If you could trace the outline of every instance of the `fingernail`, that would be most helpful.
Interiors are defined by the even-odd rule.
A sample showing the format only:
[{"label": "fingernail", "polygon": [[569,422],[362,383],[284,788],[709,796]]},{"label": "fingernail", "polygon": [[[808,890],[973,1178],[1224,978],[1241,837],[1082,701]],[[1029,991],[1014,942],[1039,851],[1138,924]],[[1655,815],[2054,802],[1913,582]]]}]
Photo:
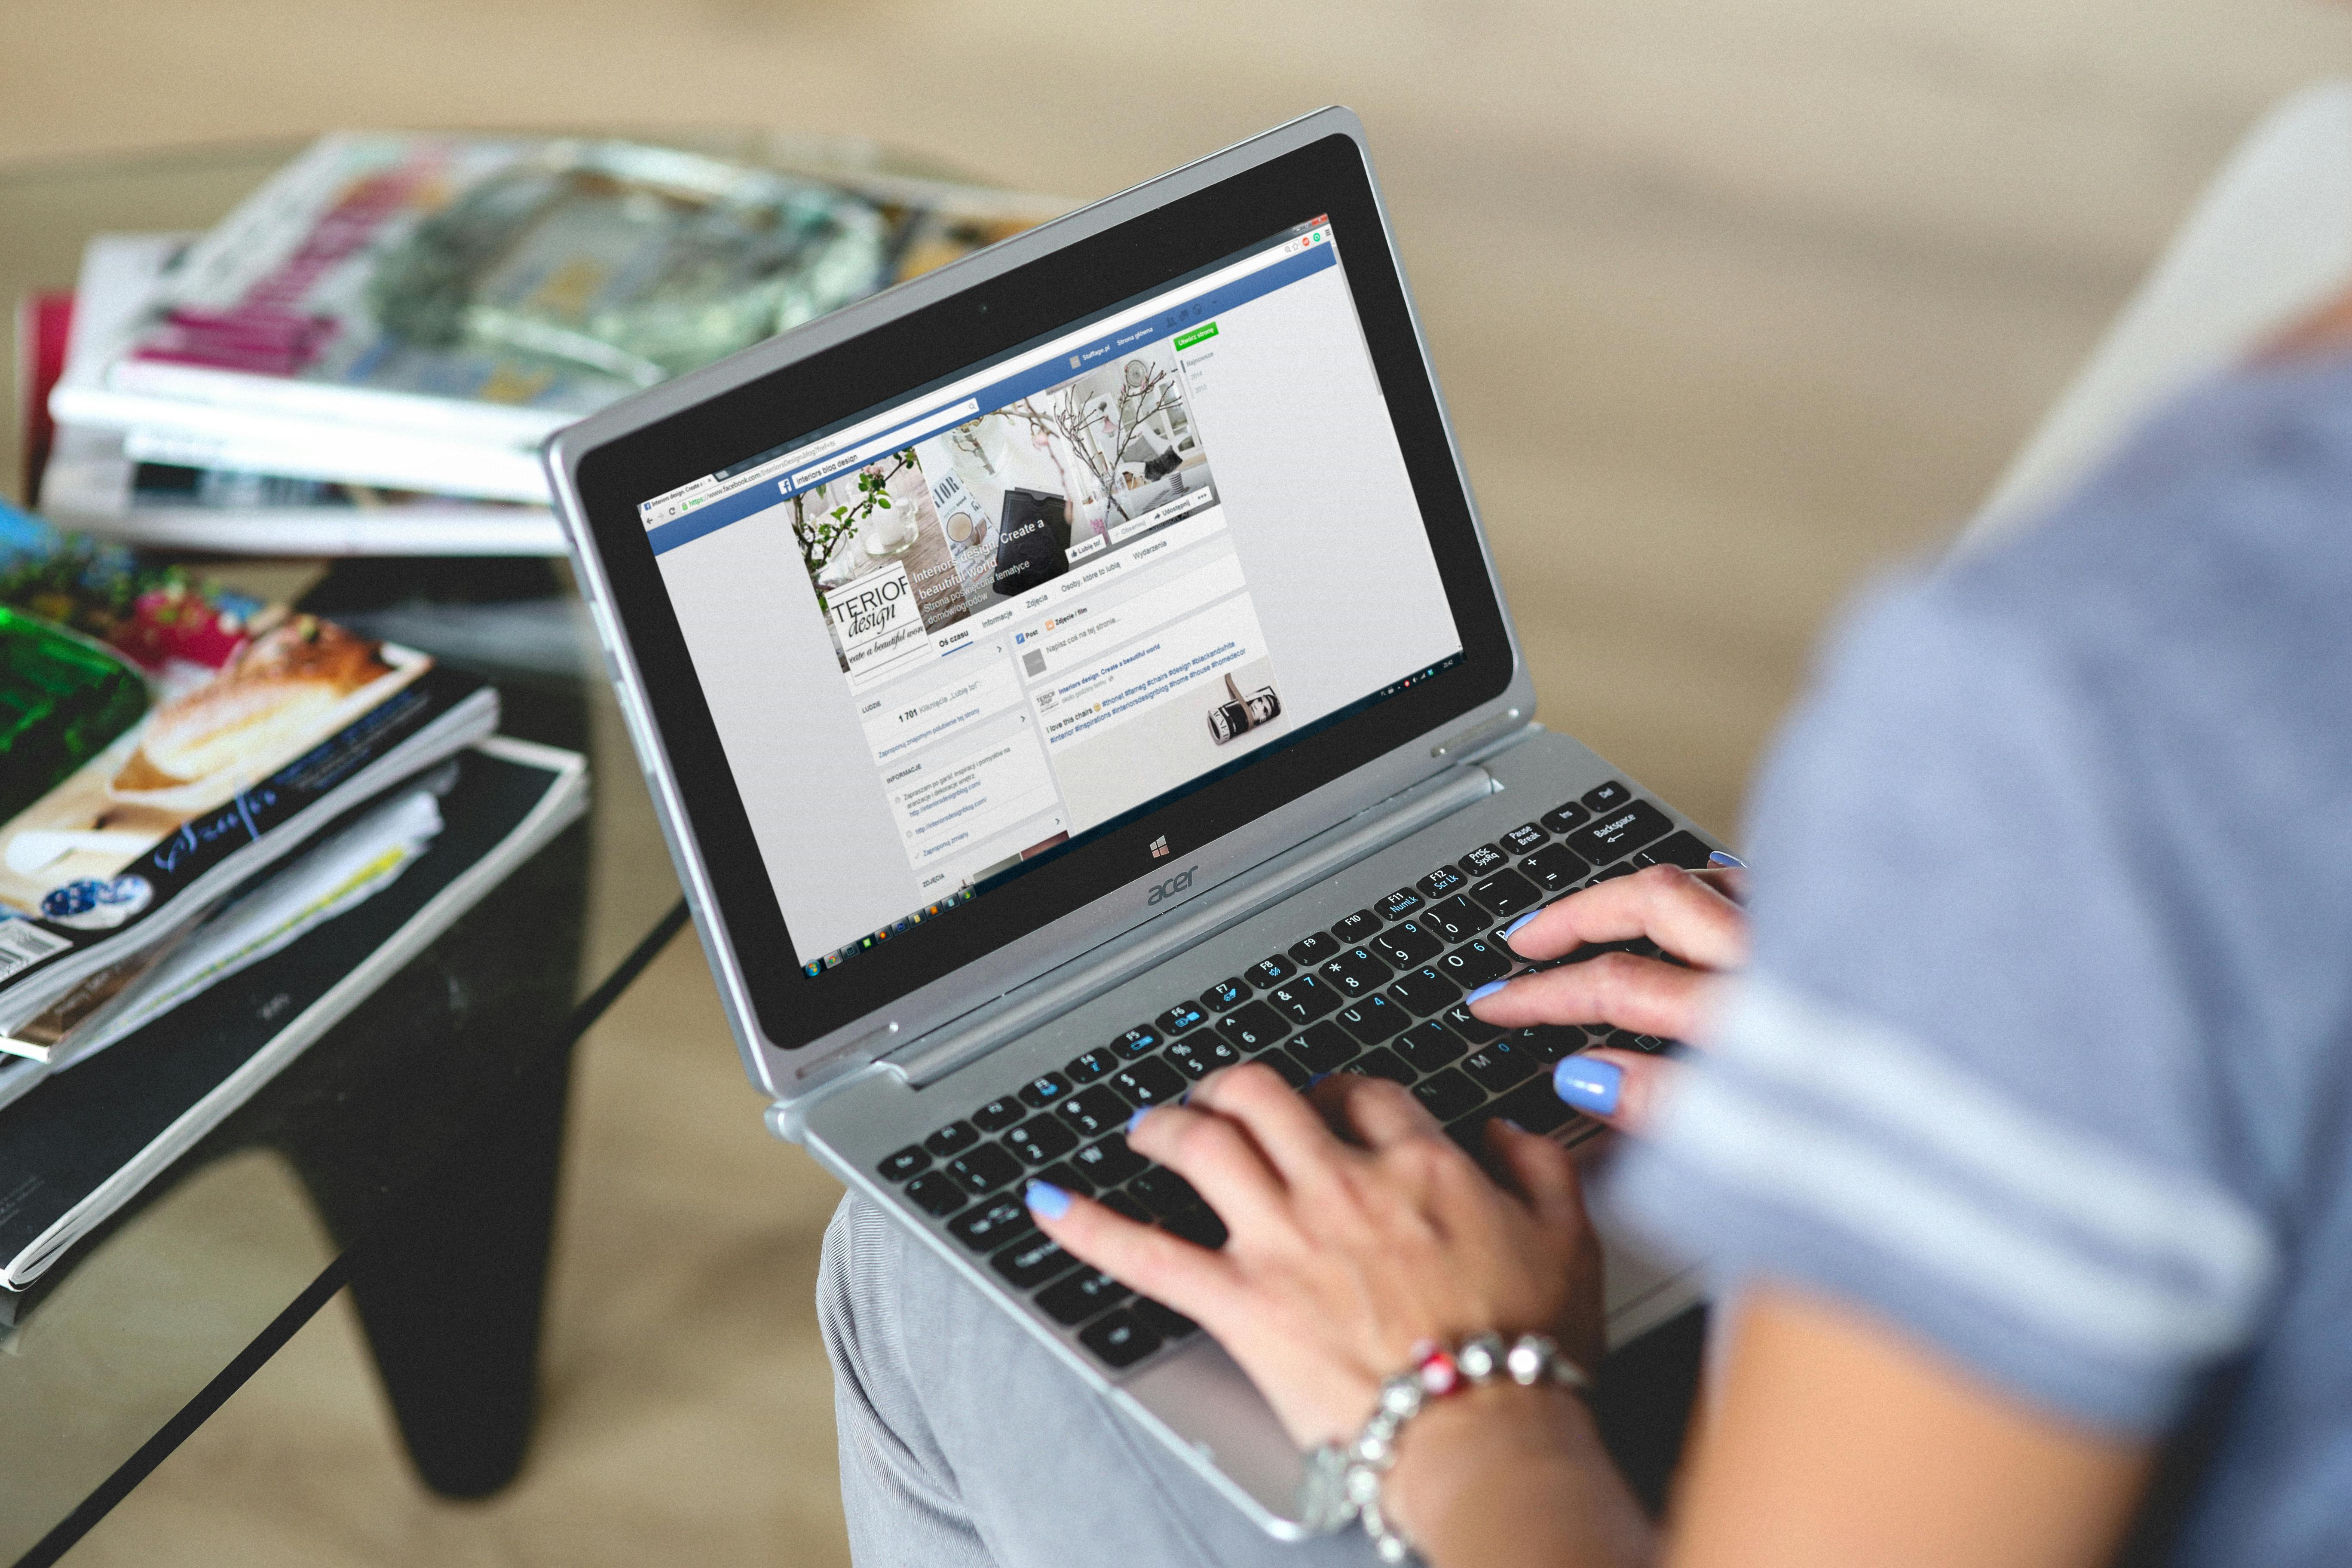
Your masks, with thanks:
[{"label": "fingernail", "polygon": [[1556,1068],[1552,1079],[1556,1093],[1561,1100],[1580,1110],[1598,1115],[1613,1114],[1618,1105],[1622,1078],[1622,1069],[1612,1063],[1580,1055],[1564,1058]]},{"label": "fingernail", "polygon": [[1309,1090],[1333,1076],[1330,1072],[1321,1072],[1312,1075],[1301,1091]]},{"label": "fingernail", "polygon": [[1497,1118],[1503,1126],[1517,1133],[1524,1133],[1528,1131],[1519,1123],[1514,1120],[1507,1118]]},{"label": "fingernail", "polygon": [[1708,863],[1712,866],[1734,868],[1746,868],[1746,863],[1738,858],[1726,851],[1718,849],[1711,851]]},{"label": "fingernail", "polygon": [[1472,990],[1465,998],[1465,1004],[1475,1004],[1501,991],[1510,983],[1507,978],[1489,982]]},{"label": "fingernail", "polygon": [[1030,1180],[1024,1189],[1024,1202],[1030,1211],[1046,1219],[1060,1219],[1066,1215],[1070,1206],[1070,1194],[1056,1185],[1044,1181]]},{"label": "fingernail", "polygon": [[1542,910],[1535,910],[1523,914],[1513,921],[1504,929],[1503,937],[1507,943],[1512,936],[1532,921],[1541,913]]},{"label": "fingernail", "polygon": [[1146,1106],[1136,1110],[1125,1124],[1123,1134],[1130,1137],[1150,1110],[1151,1107]]}]

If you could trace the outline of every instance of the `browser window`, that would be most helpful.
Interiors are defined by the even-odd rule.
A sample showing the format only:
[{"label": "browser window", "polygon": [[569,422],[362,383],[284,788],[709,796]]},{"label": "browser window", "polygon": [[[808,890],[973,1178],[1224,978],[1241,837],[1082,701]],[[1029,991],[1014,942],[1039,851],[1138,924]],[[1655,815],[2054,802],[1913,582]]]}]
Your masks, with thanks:
[{"label": "browser window", "polygon": [[1162,293],[833,432],[773,449],[642,503],[644,522],[805,972],[813,976],[1013,880],[1040,860],[1451,665],[1463,650],[1328,222],[1318,218]]}]

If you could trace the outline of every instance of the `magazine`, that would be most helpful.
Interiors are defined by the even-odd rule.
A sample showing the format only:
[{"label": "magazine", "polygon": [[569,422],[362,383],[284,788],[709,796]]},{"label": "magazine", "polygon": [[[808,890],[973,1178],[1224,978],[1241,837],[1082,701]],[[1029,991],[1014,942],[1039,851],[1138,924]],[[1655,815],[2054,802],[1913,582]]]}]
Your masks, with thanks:
[{"label": "magazine", "polygon": [[493,731],[499,710],[495,690],[412,649],[361,637],[320,617],[265,608],[160,573],[120,547],[92,547],[3,506],[0,512],[0,1035],[12,1035],[92,977],[158,949],[228,894],[354,805]]}]

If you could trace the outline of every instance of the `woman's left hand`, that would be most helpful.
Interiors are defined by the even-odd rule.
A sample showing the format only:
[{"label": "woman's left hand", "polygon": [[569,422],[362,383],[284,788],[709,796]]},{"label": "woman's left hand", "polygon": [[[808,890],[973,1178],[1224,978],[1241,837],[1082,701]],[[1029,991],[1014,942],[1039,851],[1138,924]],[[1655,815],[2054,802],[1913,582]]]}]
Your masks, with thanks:
[{"label": "woman's left hand", "polygon": [[1402,1085],[1342,1072],[1302,1098],[1265,1065],[1245,1064],[1205,1078],[1185,1103],[1152,1109],[1129,1134],[1133,1148],[1189,1180],[1229,1228],[1229,1242],[1216,1252],[1130,1220],[1085,1198],[1032,1190],[1032,1207],[1044,1231],[1076,1256],[1203,1324],[1254,1379],[1301,1448],[1352,1438],[1372,1412],[1381,1380],[1407,1367],[1418,1342],[1454,1343],[1481,1331],[1550,1333],[1578,1363],[1590,1369],[1601,1348],[1601,1258],[1569,1152],[1549,1140],[1490,1121],[1490,1148],[1518,1190],[1509,1193],[1488,1178]]}]

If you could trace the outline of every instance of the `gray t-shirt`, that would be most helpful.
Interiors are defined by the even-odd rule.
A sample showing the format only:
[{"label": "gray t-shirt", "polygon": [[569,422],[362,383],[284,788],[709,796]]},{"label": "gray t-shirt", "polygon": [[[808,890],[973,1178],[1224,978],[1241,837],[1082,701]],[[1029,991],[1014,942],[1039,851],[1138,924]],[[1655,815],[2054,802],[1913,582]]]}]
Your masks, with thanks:
[{"label": "gray t-shirt", "polygon": [[2330,361],[2234,376],[2180,402],[2048,520],[2011,541],[1876,593],[1844,627],[1759,784],[1750,837],[1756,962],[1700,1070],[1612,1182],[1611,1198],[1655,1236],[1733,1279],[1768,1273],[1857,1304],[2034,1405],[2101,1428],[2168,1442],[2143,1542],[2182,1564],[2352,1563],[2352,363]]}]

